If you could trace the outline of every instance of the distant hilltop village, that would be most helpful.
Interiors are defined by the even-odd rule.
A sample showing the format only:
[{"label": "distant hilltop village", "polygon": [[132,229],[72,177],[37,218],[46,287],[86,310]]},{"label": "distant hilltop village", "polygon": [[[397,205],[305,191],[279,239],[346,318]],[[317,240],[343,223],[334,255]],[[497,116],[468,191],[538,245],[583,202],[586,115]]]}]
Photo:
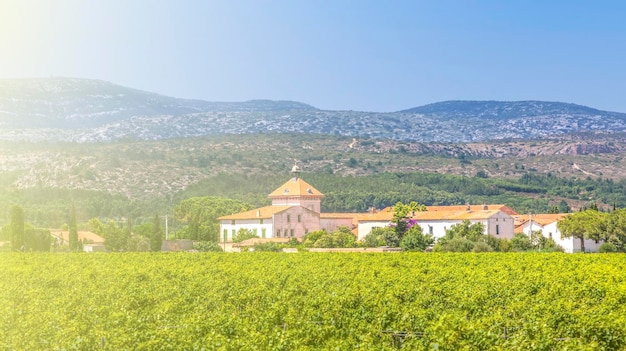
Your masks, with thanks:
[{"label": "distant hilltop village", "polygon": [[[357,240],[361,240],[375,228],[380,228],[389,226],[393,217],[392,207],[386,208],[379,211],[375,210],[365,213],[321,213],[322,193],[300,177],[301,169],[295,164],[291,171],[291,178],[267,196],[273,201],[271,205],[217,218],[220,222],[220,243],[230,243],[240,229],[244,229],[250,231],[261,239],[290,238],[302,239],[309,232],[321,230],[332,232],[341,227],[349,227]],[[580,240],[571,237],[562,239],[557,226],[558,221],[568,214],[544,214],[520,215],[506,205],[480,205],[426,206],[426,211],[411,213],[410,219],[416,220],[423,232],[431,235],[436,239],[444,237],[448,229],[467,220],[472,224],[482,223],[486,234],[499,238],[511,239],[517,233],[528,234],[541,231],[544,236],[552,239],[568,253],[581,251]],[[586,239],[584,245],[586,251],[596,252],[601,243]]]}]

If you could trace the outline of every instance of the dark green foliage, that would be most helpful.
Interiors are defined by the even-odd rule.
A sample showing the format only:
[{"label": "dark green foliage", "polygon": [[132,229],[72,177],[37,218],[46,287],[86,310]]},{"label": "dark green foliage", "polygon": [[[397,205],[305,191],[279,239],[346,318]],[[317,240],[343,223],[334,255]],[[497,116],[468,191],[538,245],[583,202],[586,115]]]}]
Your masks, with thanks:
[{"label": "dark green foliage", "polygon": [[383,234],[381,231],[387,230],[395,234],[391,228],[375,228],[368,234],[364,237],[362,241],[362,245],[366,247],[374,247],[385,246],[386,244],[385,240],[383,240]]},{"label": "dark green foliage", "polygon": [[254,234],[252,231],[247,229],[242,228],[237,231],[236,235],[232,238],[232,242],[234,243],[238,243],[248,239],[259,238],[258,235]]},{"label": "dark green foliage", "polygon": [[602,243],[598,249],[599,254],[600,253],[612,253],[617,252],[619,251],[617,247],[614,244],[610,243]]},{"label": "dark green foliage", "polygon": [[201,252],[222,252],[223,250],[221,246],[217,243],[209,241],[199,241],[193,243],[193,248]]},{"label": "dark green foliage", "polygon": [[103,227],[103,236],[105,240],[105,247],[110,251],[127,251],[129,246],[130,238],[130,233],[113,221],[111,220]]},{"label": "dark green foliage", "polygon": [[260,243],[253,246],[253,251],[264,252],[281,252],[283,248],[287,247],[287,245],[270,242],[266,242],[268,243]]},{"label": "dark green foliage", "polygon": [[357,246],[356,239],[354,235],[348,227],[340,227],[332,233],[328,233],[324,231],[316,231],[308,234],[304,239],[305,247],[324,248],[351,248]]},{"label": "dark green foliage", "polygon": [[176,233],[176,237],[195,240],[219,242],[219,225],[218,217],[248,210],[253,207],[249,204],[241,201],[224,198],[204,196],[206,197],[195,197],[184,200],[177,205],[174,209],[174,216],[187,226]]},{"label": "dark green foliage", "polygon": [[434,239],[431,235],[422,233],[422,228],[418,225],[414,225],[406,232],[401,241],[399,245],[404,251],[424,251],[428,247],[434,243]]},{"label": "dark green foliage", "polygon": [[533,245],[529,237],[526,235],[522,233],[518,233],[510,240],[513,251],[528,251],[532,249]]},{"label": "dark green foliage", "polygon": [[77,252],[79,247],[77,230],[76,215],[75,208],[73,204],[70,209],[69,232],[69,248],[70,252]]},{"label": "dark green foliage", "polygon": [[456,238],[445,240],[439,240],[433,249],[433,251],[438,252],[468,252],[472,251],[476,243],[464,237],[456,237]]},{"label": "dark green foliage", "polygon": [[153,229],[150,235],[150,247],[151,251],[160,251],[161,249],[163,238],[163,233],[160,224],[160,220],[158,215],[155,215],[155,217],[152,223],[153,225]]},{"label": "dark green foliage", "polygon": [[51,244],[52,240],[50,230],[41,228],[35,228],[31,225],[27,224],[25,226],[25,244],[26,250],[31,251],[37,251],[46,252],[50,251]]},{"label": "dark green foliage", "polygon": [[13,206],[11,209],[11,220],[10,225],[11,241],[12,251],[25,251],[25,239],[24,216],[23,209],[19,206]]},{"label": "dark green foliage", "polygon": [[479,241],[481,242],[476,242],[472,250],[474,252],[491,252],[495,250],[490,246],[490,245],[485,242]]}]

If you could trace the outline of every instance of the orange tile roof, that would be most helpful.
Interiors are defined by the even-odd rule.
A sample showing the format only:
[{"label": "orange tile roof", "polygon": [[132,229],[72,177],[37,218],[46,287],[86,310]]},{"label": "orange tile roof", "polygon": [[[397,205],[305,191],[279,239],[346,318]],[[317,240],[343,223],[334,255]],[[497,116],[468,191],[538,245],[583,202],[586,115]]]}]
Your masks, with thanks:
[{"label": "orange tile roof", "polygon": [[543,226],[556,222],[570,214],[568,213],[560,213],[558,214],[541,214],[519,215],[514,217],[517,225],[523,226],[526,223],[531,219],[534,222]]},{"label": "orange tile roof", "polygon": [[293,207],[288,205],[271,205],[251,210],[230,215],[218,217],[217,220],[226,220],[249,219],[267,219],[272,218],[273,215]]},{"label": "orange tile roof", "polygon": [[[104,243],[104,238],[90,231],[77,231],[78,239],[85,242],[98,243]],[[50,229],[50,233],[54,236],[61,239],[65,242],[69,242],[69,231]]]},{"label": "orange tile roof", "polygon": [[493,210],[499,210],[507,214],[512,215],[518,214],[514,210],[507,206],[502,204],[491,204],[487,205],[461,205],[439,206],[427,206],[427,211],[466,211],[470,210],[470,211]]},{"label": "orange tile roof", "polygon": [[323,197],[324,195],[319,191],[306,182],[300,178],[292,178],[268,195],[271,198],[275,197],[294,196],[308,196]]},{"label": "orange tile roof", "polygon": [[415,215],[411,218],[418,220],[475,220],[486,219],[490,218],[500,212],[500,210],[480,210],[478,211],[431,211],[415,212]]},{"label": "orange tile roof", "polygon": [[[441,210],[437,211],[426,211],[416,212],[412,217],[413,219],[425,221],[430,220],[477,220],[490,218],[499,212],[502,211],[498,210],[462,211],[446,211]],[[365,214],[358,217],[358,221],[391,221],[393,217],[393,212],[378,212],[371,214]]]}]

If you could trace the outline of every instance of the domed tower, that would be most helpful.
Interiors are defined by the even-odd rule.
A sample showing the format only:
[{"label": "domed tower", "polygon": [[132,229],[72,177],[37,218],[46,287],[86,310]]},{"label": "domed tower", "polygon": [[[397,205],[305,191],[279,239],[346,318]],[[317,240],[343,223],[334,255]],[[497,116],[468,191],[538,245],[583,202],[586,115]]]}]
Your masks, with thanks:
[{"label": "domed tower", "polygon": [[321,213],[321,200],[324,195],[305,181],[300,178],[301,169],[295,163],[291,170],[291,174],[292,178],[268,195],[269,198],[272,199],[272,205],[302,206],[318,213]]}]

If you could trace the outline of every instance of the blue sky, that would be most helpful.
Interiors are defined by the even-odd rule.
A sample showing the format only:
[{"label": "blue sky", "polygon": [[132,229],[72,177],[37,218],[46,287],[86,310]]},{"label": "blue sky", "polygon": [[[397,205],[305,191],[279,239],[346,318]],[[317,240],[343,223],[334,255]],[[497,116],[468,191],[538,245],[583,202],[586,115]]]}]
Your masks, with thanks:
[{"label": "blue sky", "polygon": [[298,100],[323,109],[393,111],[445,100],[547,100],[577,103],[607,110],[626,112],[626,1],[528,1],[506,0],[359,1],[337,0],[302,1],[80,0],[3,0],[0,4],[0,78],[17,78],[63,76],[102,79],[126,86],[177,97],[222,101],[242,101],[252,99]]}]

